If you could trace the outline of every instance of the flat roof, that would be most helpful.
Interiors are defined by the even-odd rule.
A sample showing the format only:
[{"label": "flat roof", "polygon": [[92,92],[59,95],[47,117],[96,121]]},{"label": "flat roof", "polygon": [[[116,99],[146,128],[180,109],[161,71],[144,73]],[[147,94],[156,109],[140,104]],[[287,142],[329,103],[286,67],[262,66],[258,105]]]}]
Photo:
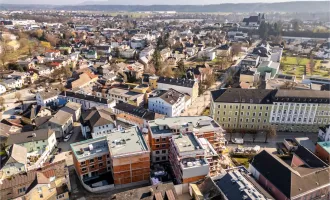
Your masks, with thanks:
[{"label": "flat roof", "polygon": [[192,133],[186,133],[188,134],[173,135],[172,138],[173,141],[178,148],[179,152],[186,152],[198,150],[203,148],[202,147],[198,142],[195,137]]},{"label": "flat roof", "polygon": [[105,153],[109,152],[106,136],[105,136],[97,138],[86,140],[79,142],[70,144],[72,150],[78,160],[81,159],[86,159],[95,157],[98,155],[102,155]]},{"label": "flat roof", "polygon": [[330,154],[330,142],[329,141],[327,142],[318,142],[317,144],[320,146]]},{"label": "flat roof", "polygon": [[112,133],[107,136],[107,139],[108,147],[110,151],[110,156],[119,156],[136,153],[143,152],[148,152],[149,150],[147,145],[138,127],[131,127],[133,128],[126,129],[122,131],[117,131]]},{"label": "flat roof", "polygon": [[[172,133],[172,129],[178,129],[183,127],[187,127],[188,129],[189,124],[193,126],[193,130],[196,131],[206,132],[207,131],[213,131],[217,128],[222,130],[222,128],[211,118],[207,116],[183,116],[181,117],[168,117],[160,118],[153,120],[149,121],[148,123],[152,132],[152,134],[165,134]],[[166,126],[170,128],[168,129],[159,129],[159,126]]]}]

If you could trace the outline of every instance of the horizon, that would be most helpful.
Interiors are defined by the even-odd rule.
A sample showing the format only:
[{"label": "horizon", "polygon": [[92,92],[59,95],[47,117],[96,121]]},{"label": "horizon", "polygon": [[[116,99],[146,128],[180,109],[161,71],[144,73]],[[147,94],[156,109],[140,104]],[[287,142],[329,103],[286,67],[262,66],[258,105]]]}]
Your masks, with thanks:
[{"label": "horizon", "polygon": [[131,5],[132,6],[153,6],[157,5],[164,6],[180,5],[180,6],[184,5],[191,6],[210,5],[233,4],[251,4],[255,3],[264,4],[279,3],[302,2],[328,2],[328,0],[274,0],[265,2],[261,1],[247,0],[233,0],[235,1],[229,0],[218,2],[220,0],[211,0],[206,4],[202,1],[196,0],[192,0],[186,3],[186,0],[174,1],[172,0],[167,2],[166,4],[161,2],[153,2],[156,0],[146,0],[141,3],[137,4],[134,0],[114,0],[102,1],[94,0],[96,1],[82,0],[74,0],[67,4],[67,1],[61,0],[57,1],[54,5],[54,2],[46,2],[49,0],[32,0],[27,4],[25,0],[5,0],[0,4],[5,5],[44,5],[63,6],[68,5],[66,6],[79,5],[111,5],[116,6],[120,5],[127,6]]}]

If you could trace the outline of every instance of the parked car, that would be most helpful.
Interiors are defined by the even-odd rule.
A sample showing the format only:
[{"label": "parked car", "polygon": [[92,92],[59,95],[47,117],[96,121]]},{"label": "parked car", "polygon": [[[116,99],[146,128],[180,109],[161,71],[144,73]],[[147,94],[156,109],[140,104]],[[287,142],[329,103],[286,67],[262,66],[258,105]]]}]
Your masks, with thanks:
[{"label": "parked car", "polygon": [[65,142],[69,141],[72,135],[73,134],[68,134],[68,135],[64,137],[64,142]]},{"label": "parked car", "polygon": [[243,144],[244,142],[243,138],[234,138],[233,140],[232,138],[232,143],[237,144]]},{"label": "parked car", "polygon": [[16,119],[16,117],[17,116],[14,115],[10,116],[10,119]]}]

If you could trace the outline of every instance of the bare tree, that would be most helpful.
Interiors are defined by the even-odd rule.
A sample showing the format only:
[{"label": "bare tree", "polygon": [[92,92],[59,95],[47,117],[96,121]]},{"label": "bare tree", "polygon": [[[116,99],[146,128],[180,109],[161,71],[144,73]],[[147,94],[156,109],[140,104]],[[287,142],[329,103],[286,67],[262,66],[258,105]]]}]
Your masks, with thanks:
[{"label": "bare tree", "polygon": [[50,34],[46,34],[45,38],[51,45],[55,47],[57,44],[59,40],[56,36]]},{"label": "bare tree", "polygon": [[2,108],[5,102],[5,99],[2,97],[0,97],[0,104],[1,108]]},{"label": "bare tree", "polygon": [[20,92],[16,92],[15,94],[15,98],[18,99],[19,102],[21,99],[21,93]]},{"label": "bare tree", "polygon": [[311,76],[312,75],[315,69],[316,61],[315,63],[314,58],[312,54],[311,54],[309,63],[310,71]]},{"label": "bare tree", "polygon": [[265,142],[266,144],[269,138],[273,138],[276,137],[277,133],[276,128],[272,125],[268,126],[268,127],[265,133]]}]

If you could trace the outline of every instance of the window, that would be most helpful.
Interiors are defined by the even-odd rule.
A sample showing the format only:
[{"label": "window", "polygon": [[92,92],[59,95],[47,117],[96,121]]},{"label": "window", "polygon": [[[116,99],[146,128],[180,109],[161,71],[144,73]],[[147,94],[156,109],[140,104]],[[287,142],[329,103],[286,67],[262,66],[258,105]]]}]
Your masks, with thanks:
[{"label": "window", "polygon": [[156,139],[156,142],[160,142],[160,139]]},{"label": "window", "polygon": [[166,142],[166,138],[162,138],[162,141],[165,142]]},{"label": "window", "polygon": [[253,113],[253,117],[257,116],[256,115],[256,113]]},{"label": "window", "polygon": [[249,119],[246,119],[246,122],[249,122]]},{"label": "window", "polygon": [[222,121],[225,121],[225,118],[223,118]]},{"label": "window", "polygon": [[262,115],[261,111],[259,114],[259,117],[263,116]]},{"label": "window", "polygon": [[87,168],[83,167],[85,168],[81,168],[82,173],[83,172],[87,170]]},{"label": "window", "polygon": [[242,109],[244,109],[244,106],[242,106]]},{"label": "window", "polygon": [[58,199],[64,198],[64,194],[61,194],[57,196],[57,200]]},{"label": "window", "polygon": [[236,109],[238,109],[238,106],[236,106]]},{"label": "window", "polygon": [[254,110],[256,110],[256,106],[254,106]]},{"label": "window", "polygon": [[166,144],[162,144],[162,148],[165,148],[166,146]]},{"label": "window", "polygon": [[82,162],[80,162],[81,167],[82,166],[86,164],[86,162],[84,161]]},{"label": "window", "polygon": [[[258,123],[262,122],[261,121],[261,119],[258,119]],[[271,119],[274,120],[274,119],[275,118]]]},{"label": "window", "polygon": [[267,110],[270,108],[267,106],[266,109]]},{"label": "window", "polygon": [[166,154],[166,150],[162,150],[163,155],[165,152]]},{"label": "window", "polygon": [[98,157],[99,162],[101,159],[102,161],[102,156]]},{"label": "window", "polygon": [[156,148],[159,148],[160,146],[161,145],[156,145]]},{"label": "window", "polygon": [[230,116],[228,119],[229,123],[231,120]]},{"label": "window", "polygon": [[18,193],[21,193],[26,191],[25,187],[18,189]]},{"label": "window", "polygon": [[237,110],[235,113],[235,116],[239,115],[238,114]]},{"label": "window", "polygon": [[166,160],[166,156],[164,156],[163,155],[162,160]]},{"label": "window", "polygon": [[99,167],[103,167],[103,163],[99,163]]},{"label": "window", "polygon": [[252,119],[252,123],[254,123],[255,119]]},{"label": "window", "polygon": [[93,169],[96,167],[93,165],[91,165],[90,168]]},{"label": "window", "polygon": [[155,151],[156,155],[157,154],[161,153],[159,151]]},{"label": "window", "polygon": [[218,105],[218,108],[220,108],[220,105]]},{"label": "window", "polygon": [[94,163],[94,159],[90,159],[89,163],[90,161],[90,163]]},{"label": "window", "polygon": [[111,157],[109,156],[111,155],[107,154],[107,158]]},{"label": "window", "polygon": [[248,106],[248,109],[250,109],[250,106]]},{"label": "window", "polygon": [[266,118],[268,115],[268,113],[265,113]]},{"label": "window", "polygon": [[244,112],[241,112],[241,116],[245,115],[244,114]]},{"label": "window", "polygon": [[224,105],[225,110],[226,109],[226,105]]},{"label": "window", "polygon": [[161,159],[158,157],[156,157],[155,160],[158,161]]},{"label": "window", "polygon": [[232,105],[230,105],[230,109],[232,109]]}]

